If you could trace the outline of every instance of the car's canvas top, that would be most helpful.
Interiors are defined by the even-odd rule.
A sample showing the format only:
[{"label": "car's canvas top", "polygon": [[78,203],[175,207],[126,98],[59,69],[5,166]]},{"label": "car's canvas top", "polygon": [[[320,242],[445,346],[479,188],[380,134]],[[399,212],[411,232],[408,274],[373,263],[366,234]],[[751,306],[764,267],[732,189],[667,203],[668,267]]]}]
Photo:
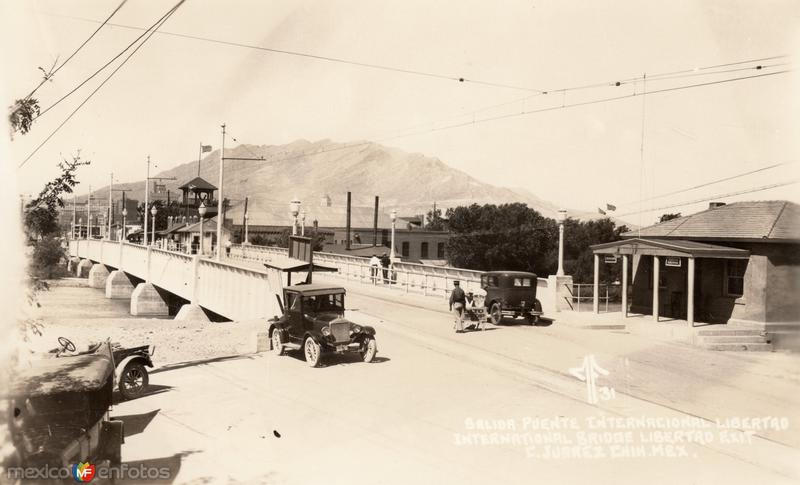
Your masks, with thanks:
[{"label": "car's canvas top", "polygon": [[114,370],[111,360],[105,356],[95,354],[41,359],[32,361],[30,366],[22,369],[15,374],[10,383],[7,397],[29,397],[77,391],[90,391],[99,389],[106,383],[109,376]]}]

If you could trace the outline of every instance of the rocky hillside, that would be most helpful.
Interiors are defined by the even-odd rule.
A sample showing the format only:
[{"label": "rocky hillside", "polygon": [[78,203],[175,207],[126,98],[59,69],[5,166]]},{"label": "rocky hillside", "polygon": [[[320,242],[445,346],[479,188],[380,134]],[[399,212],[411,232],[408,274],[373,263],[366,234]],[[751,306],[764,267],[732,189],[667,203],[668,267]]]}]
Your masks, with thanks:
[{"label": "rocky hillside", "polygon": [[[225,164],[224,194],[236,205],[247,196],[261,205],[286,204],[294,197],[315,205],[327,194],[335,205],[345,205],[347,190],[352,191],[353,205],[372,206],[375,195],[380,195],[382,208],[397,208],[402,215],[407,215],[427,212],[435,201],[438,207],[444,208],[472,203],[493,203],[522,202],[552,218],[559,206],[539,198],[527,190],[499,187],[481,181],[434,158],[416,153],[408,153],[367,141],[337,143],[326,140],[314,142],[299,140],[286,145],[241,145],[226,149],[226,157],[264,157],[263,161],[228,160]],[[175,181],[164,181],[173,198],[181,194],[177,187],[198,175],[198,162],[192,161],[154,175],[160,177],[176,177]],[[200,176],[218,186],[219,149],[207,154],[200,164]],[[144,200],[143,181],[114,187],[131,189],[127,197]],[[573,217],[587,219],[596,217],[592,213],[569,211]],[[105,199],[108,191],[106,187],[95,191],[95,196]]]}]

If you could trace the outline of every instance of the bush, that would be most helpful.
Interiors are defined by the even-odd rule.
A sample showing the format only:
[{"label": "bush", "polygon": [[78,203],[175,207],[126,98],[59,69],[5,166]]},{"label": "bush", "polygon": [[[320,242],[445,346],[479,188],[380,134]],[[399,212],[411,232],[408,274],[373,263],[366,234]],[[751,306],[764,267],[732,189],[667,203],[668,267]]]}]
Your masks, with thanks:
[{"label": "bush", "polygon": [[61,247],[61,243],[58,239],[51,237],[47,237],[35,242],[30,264],[30,269],[33,276],[39,278],[50,278],[60,275],[61,261],[66,258],[66,251]]}]

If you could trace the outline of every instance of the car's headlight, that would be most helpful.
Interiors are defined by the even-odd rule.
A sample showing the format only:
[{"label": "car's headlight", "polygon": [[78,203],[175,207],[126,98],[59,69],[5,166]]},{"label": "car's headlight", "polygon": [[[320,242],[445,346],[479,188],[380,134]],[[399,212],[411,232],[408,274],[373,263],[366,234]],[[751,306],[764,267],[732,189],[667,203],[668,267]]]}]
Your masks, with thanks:
[{"label": "car's headlight", "polygon": [[362,332],[362,328],[358,325],[354,325],[352,328],[352,331],[355,333],[360,333]]},{"label": "car's headlight", "polygon": [[327,337],[328,336],[329,336],[331,332],[330,333],[330,328],[327,326],[323,327],[322,328],[322,334]]}]

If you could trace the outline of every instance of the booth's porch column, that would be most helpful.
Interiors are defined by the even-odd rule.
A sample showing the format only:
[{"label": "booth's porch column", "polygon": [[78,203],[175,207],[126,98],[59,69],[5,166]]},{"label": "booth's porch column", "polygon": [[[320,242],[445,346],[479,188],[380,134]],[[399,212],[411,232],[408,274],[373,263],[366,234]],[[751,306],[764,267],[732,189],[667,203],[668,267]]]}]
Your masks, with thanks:
[{"label": "booth's porch column", "polygon": [[599,313],[599,254],[594,254],[594,268],[593,291],[593,311],[595,314]]},{"label": "booth's porch column", "polygon": [[695,257],[688,257],[688,264],[687,271],[688,275],[687,288],[687,320],[690,327],[694,327],[694,291],[695,269]]},{"label": "booth's porch column", "polygon": [[659,316],[659,282],[660,260],[659,256],[653,256],[653,306],[652,313],[654,321],[658,322]]},{"label": "booth's porch column", "polygon": [[623,317],[627,319],[628,313],[627,299],[628,287],[628,255],[622,255],[622,292],[621,296],[622,312]]}]

